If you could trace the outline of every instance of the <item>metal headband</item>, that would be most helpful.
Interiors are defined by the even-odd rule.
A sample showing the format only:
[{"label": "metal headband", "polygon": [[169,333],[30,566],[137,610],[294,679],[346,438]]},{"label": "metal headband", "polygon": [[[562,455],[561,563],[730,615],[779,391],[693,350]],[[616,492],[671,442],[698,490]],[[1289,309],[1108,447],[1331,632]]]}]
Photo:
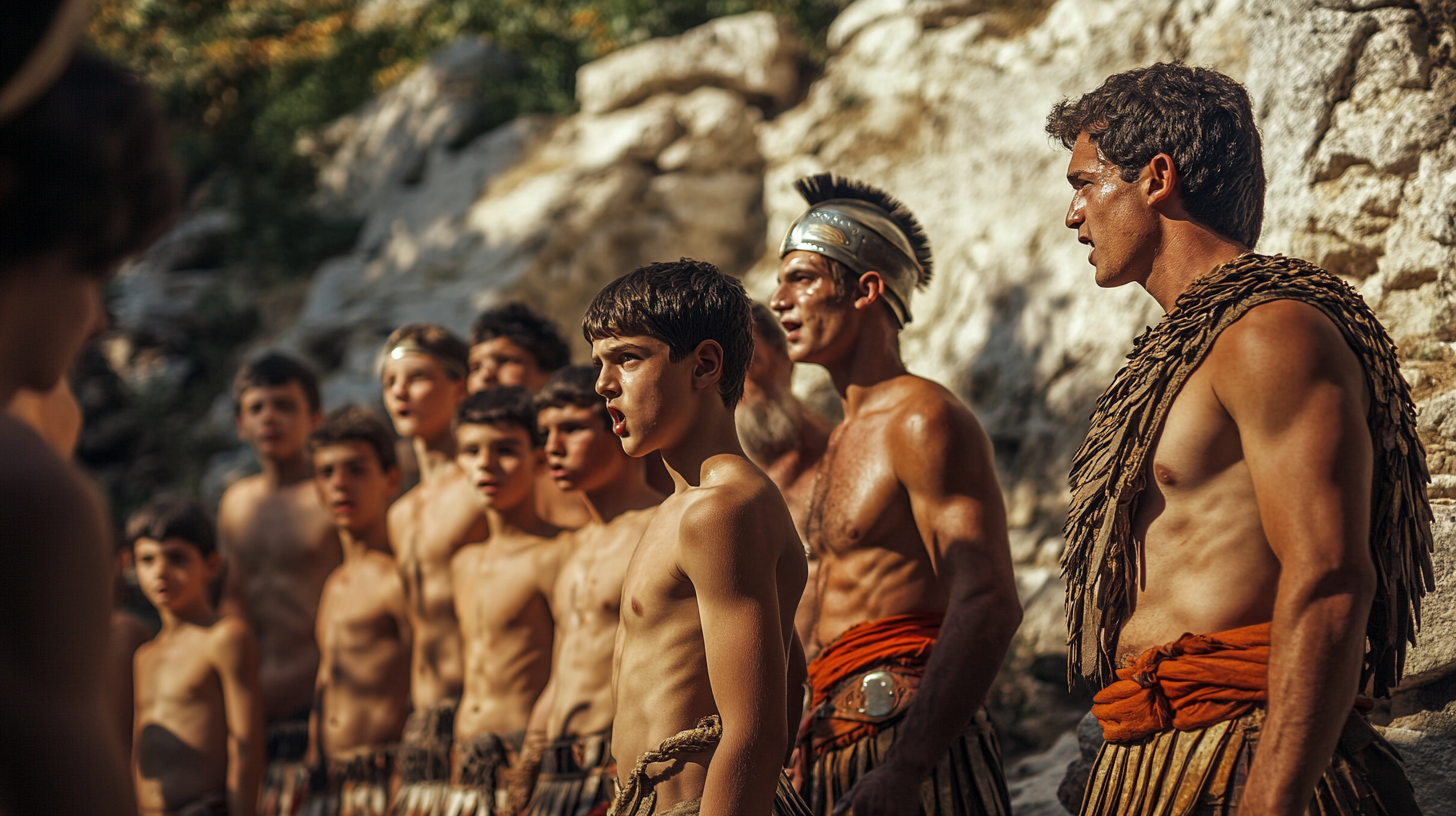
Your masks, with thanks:
[{"label": "metal headband", "polygon": [[401,359],[404,355],[413,353],[427,355],[438,361],[443,365],[458,379],[465,379],[468,374],[467,369],[457,360],[447,358],[430,349],[425,347],[412,338],[404,338],[386,349],[383,359]]},{"label": "metal headband", "polygon": [[910,242],[893,220],[876,206],[852,199],[832,199],[814,205],[794,222],[786,234],[780,249],[780,258],[795,250],[815,252],[844,264],[860,275],[870,271],[878,272],[886,284],[885,301],[902,327],[911,321],[910,298],[923,274]]}]

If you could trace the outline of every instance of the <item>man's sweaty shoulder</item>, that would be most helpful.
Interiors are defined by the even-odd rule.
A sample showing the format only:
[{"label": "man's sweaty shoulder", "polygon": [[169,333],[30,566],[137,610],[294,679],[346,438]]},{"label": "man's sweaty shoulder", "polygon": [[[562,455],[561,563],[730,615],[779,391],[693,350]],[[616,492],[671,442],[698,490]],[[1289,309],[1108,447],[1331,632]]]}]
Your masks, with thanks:
[{"label": "man's sweaty shoulder", "polygon": [[1282,299],[1256,305],[1224,330],[1214,344],[1201,367],[1211,375],[1212,385],[1220,400],[1235,413],[1240,399],[1277,399],[1290,393],[1290,389],[1279,386],[1317,381],[1345,388],[1362,395],[1362,404],[1368,404],[1364,373],[1357,357],[1332,319],[1316,306],[1293,299]]}]

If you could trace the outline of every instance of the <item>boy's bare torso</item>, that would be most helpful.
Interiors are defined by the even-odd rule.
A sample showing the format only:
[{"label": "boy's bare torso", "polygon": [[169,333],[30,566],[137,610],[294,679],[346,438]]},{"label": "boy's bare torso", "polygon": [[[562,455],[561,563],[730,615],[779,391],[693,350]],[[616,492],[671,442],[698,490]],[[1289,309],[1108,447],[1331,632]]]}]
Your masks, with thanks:
[{"label": "boy's bare torso", "polygon": [[614,715],[612,692],[612,661],[620,618],[623,583],[631,557],[658,508],[625,512],[605,524],[589,524],[574,534],[574,547],[562,567],[554,592],[554,608],[557,618],[557,639],[554,698],[547,722],[547,736],[554,739],[600,732],[612,726]]},{"label": "boy's bare torso", "polygon": [[344,755],[398,740],[407,714],[409,681],[408,625],[405,621],[404,596],[395,562],[385,553],[370,551],[336,569],[326,582],[318,623],[318,640],[321,652],[318,741],[324,756]]},{"label": "boy's bare torso", "polygon": [[[790,641],[795,606],[802,592],[805,565],[802,546],[776,487],[744,458],[720,456],[738,461],[718,468],[698,486],[681,489],[663,502],[647,526],[628,567],[623,586],[621,620],[614,661],[616,715],[613,727],[613,754],[617,761],[619,778],[625,781],[638,757],[718,709],[710,679],[703,625],[694,587],[678,564],[686,548],[694,546],[698,524],[684,522],[689,513],[701,524],[716,515],[734,513],[755,518],[762,535],[739,541],[741,557],[760,571],[774,569],[782,644]],[[702,797],[713,750],[692,757],[655,785],[659,809]]]},{"label": "boy's bare torso", "polygon": [[227,789],[228,733],[223,687],[218,668],[218,649],[227,648],[225,629],[241,625],[235,619],[221,618],[208,625],[183,623],[173,632],[164,632],[138,649],[135,658],[134,776],[139,805],[144,813],[172,811],[207,795],[223,795]]},{"label": "boy's bare torso", "polygon": [[262,475],[242,479],[227,490],[219,509],[219,540],[236,574],[227,576],[229,596],[241,596],[243,610],[258,640],[263,704],[267,718],[282,718],[305,712],[311,704],[319,656],[313,633],[324,582],[342,558],[337,536],[310,480],[269,492]]},{"label": "boy's bare torso", "polygon": [[465,674],[464,688],[455,720],[457,742],[487,733],[504,734],[525,730],[530,711],[550,677],[554,619],[548,601],[563,543],[556,539],[524,534],[494,534],[488,542],[467,545],[457,552],[451,564],[456,604],[463,641]]},{"label": "boy's bare torso", "polygon": [[917,528],[909,498],[896,471],[898,460],[916,457],[916,451],[899,451],[890,443],[891,429],[911,420],[918,405],[931,400],[954,401],[953,411],[970,414],[949,392],[925,379],[906,375],[875,385],[859,410],[834,428],[816,480],[807,527],[808,540],[820,563],[817,574],[818,621],[815,628],[818,644],[828,644],[857,623],[908,613],[944,610],[948,601]]},{"label": "boy's bare torso", "polygon": [[436,480],[423,481],[395,502],[388,512],[389,532],[407,599],[414,639],[410,684],[414,707],[422,710],[461,693],[463,678],[460,629],[456,614],[450,563],[457,550],[466,543],[484,540],[489,532],[475,495],[460,469],[449,462]]},{"label": "boy's bare torso", "polygon": [[[1146,465],[1145,488],[1133,517],[1133,535],[1139,549],[1137,578],[1131,587],[1133,612],[1122,629],[1117,648],[1118,663],[1124,663],[1147,649],[1176,639],[1185,633],[1210,634],[1272,620],[1281,569],[1265,533],[1254,484],[1235,422],[1213,389],[1215,377],[1228,375],[1230,364],[1220,352],[1221,338],[1176,396]],[[1345,349],[1348,383],[1362,383],[1364,377],[1352,353]],[[1255,308],[1291,308],[1291,300]],[[1368,407],[1368,395],[1360,394]]]}]

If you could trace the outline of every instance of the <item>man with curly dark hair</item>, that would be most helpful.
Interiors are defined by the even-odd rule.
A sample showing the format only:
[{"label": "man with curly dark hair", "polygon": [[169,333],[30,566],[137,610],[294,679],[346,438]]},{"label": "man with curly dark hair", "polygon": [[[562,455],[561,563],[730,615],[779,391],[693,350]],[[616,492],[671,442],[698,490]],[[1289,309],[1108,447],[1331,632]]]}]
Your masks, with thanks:
[{"label": "man with curly dark hair", "polygon": [[1425,493],[1426,469],[1407,386],[1399,374],[1394,346],[1357,292],[1306,261],[1253,253],[1260,233],[1264,193],[1261,141],[1246,89],[1215,70],[1162,63],[1112,76],[1096,91],[1054,107],[1046,130],[1072,152],[1067,177],[1074,191],[1065,222],[1088,247],[1098,286],[1141,285],[1169,314],[1138,340],[1129,361],[1099,402],[1087,440],[1073,462],[1065,568],[1071,669],[1100,689],[1093,708],[1106,737],[1081,806],[1087,816],[1162,814],[1419,814],[1396,755],[1366,722],[1357,693],[1385,694],[1399,677],[1405,643],[1413,636],[1413,603],[1430,583],[1431,516]]}]

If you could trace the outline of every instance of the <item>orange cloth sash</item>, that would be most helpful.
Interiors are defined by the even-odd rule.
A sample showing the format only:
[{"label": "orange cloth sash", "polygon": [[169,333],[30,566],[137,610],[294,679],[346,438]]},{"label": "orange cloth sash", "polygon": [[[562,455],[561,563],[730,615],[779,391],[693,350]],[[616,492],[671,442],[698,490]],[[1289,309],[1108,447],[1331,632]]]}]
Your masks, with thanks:
[{"label": "orange cloth sash", "polygon": [[[829,718],[821,719],[820,734],[811,734],[816,719],[814,715],[825,703],[840,682],[859,673],[882,666],[894,666],[914,676],[922,676],[940,631],[943,612],[894,616],[853,626],[821,651],[807,667],[811,696],[810,708],[798,735],[802,763],[830,750],[847,746],[878,733],[879,727],[876,723]],[[829,735],[822,733],[826,725]]]},{"label": "orange cloth sash", "polygon": [[1186,634],[1169,644],[1149,649],[1137,657],[1131,666],[1117,670],[1118,679],[1095,695],[1092,713],[1102,725],[1105,739],[1110,742],[1131,742],[1170,728],[1184,731],[1200,729],[1244,715],[1257,706],[1267,704],[1270,627],[1269,622],[1209,635]]}]

